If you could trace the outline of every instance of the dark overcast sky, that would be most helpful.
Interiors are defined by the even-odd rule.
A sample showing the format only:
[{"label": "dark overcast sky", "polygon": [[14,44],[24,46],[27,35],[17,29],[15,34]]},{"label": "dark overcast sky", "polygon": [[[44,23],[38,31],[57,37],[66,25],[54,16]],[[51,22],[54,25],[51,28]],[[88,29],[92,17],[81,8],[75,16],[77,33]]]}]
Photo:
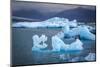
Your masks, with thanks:
[{"label": "dark overcast sky", "polygon": [[[37,18],[39,19],[45,17],[49,18],[55,16],[59,16],[56,14],[60,14],[58,13],[62,14],[64,14],[60,12],[65,12],[63,13],[67,15],[67,10],[70,11],[68,10],[73,10],[79,8],[81,8],[81,10],[79,9],[76,11],[81,13],[79,13],[81,17],[82,12],[83,12],[83,14],[87,14],[91,15],[92,16],[91,14],[93,14],[93,13],[89,14],[89,10],[90,11],[94,12],[92,11],[96,12],[95,8],[96,10],[96,7],[95,6],[91,6],[87,5],[89,6],[83,5],[85,6],[81,5],[71,5],[65,4],[67,5],[63,4],[51,4],[53,3],[50,4],[46,3],[42,3],[28,2],[12,2],[12,15],[15,16],[19,16],[26,17],[27,16],[28,18],[28,15],[30,19],[30,14],[32,19],[32,17],[36,19]],[[74,10],[73,12],[71,11],[74,16],[76,14],[73,14]],[[36,16],[34,16],[31,14],[38,15]],[[95,12],[93,16],[95,17]],[[38,16],[41,16],[39,17],[41,18],[37,17]],[[82,10],[84,9],[84,12]],[[79,10],[81,11],[78,11]]]}]

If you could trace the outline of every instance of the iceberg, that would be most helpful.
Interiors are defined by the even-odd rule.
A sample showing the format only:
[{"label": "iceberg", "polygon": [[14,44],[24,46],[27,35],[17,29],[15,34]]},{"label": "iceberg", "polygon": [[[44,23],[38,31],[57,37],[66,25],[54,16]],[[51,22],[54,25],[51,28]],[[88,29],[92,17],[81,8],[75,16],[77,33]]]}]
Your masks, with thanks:
[{"label": "iceberg", "polygon": [[31,28],[44,27],[64,27],[66,23],[69,24],[70,27],[76,27],[77,25],[77,21],[76,20],[70,21],[69,20],[65,18],[64,18],[55,17],[51,18],[47,20],[39,22],[20,22],[14,23],[13,22],[12,27],[22,27]]},{"label": "iceberg", "polygon": [[64,34],[68,34],[70,30],[70,28],[68,24],[67,24],[62,28],[64,29],[62,29]]},{"label": "iceberg", "polygon": [[[80,26],[79,26],[75,28],[70,29],[69,25],[65,25],[63,29],[64,36],[71,37],[75,37],[80,36],[80,38],[84,39],[95,40],[95,35],[89,31],[88,27],[86,25]],[[84,34],[85,34],[85,35],[84,36]]]},{"label": "iceberg", "polygon": [[83,45],[82,47],[83,43],[78,39],[76,39],[76,41],[70,44],[66,44],[62,41],[64,40],[62,40],[58,37],[57,36],[53,36],[52,39],[52,47],[53,47],[52,51],[58,51],[62,50],[66,51],[75,50],[83,50]]},{"label": "iceberg", "polygon": [[78,26],[77,21],[76,19],[73,20],[68,22],[69,26],[72,27],[77,27]]},{"label": "iceberg", "polygon": [[65,44],[59,37],[55,36],[53,36],[52,39],[52,49],[53,47],[52,51],[60,51],[62,46],[65,46]]},{"label": "iceberg", "polygon": [[39,36],[38,35],[34,35],[32,38],[33,40],[33,44],[32,51],[36,50],[40,50],[46,48],[47,46],[48,45],[44,42],[47,41],[47,37],[44,35],[42,35],[39,39]]},{"label": "iceberg", "polygon": [[55,35],[61,39],[65,38],[63,37],[65,36],[63,32],[61,32],[63,31],[59,32]]},{"label": "iceberg", "polygon": [[96,60],[96,56],[95,53],[89,53],[85,58],[85,60],[90,61],[95,61]]},{"label": "iceberg", "polygon": [[69,37],[77,37],[79,34],[79,28],[72,28],[72,29],[65,33],[65,38],[66,36]]},{"label": "iceberg", "polygon": [[95,35],[89,31],[89,30],[84,24],[83,26],[79,26],[79,32],[80,38],[92,40],[95,40]]},{"label": "iceberg", "polygon": [[64,50],[83,50],[83,44],[79,39],[75,39],[77,40],[66,47],[63,47]]}]

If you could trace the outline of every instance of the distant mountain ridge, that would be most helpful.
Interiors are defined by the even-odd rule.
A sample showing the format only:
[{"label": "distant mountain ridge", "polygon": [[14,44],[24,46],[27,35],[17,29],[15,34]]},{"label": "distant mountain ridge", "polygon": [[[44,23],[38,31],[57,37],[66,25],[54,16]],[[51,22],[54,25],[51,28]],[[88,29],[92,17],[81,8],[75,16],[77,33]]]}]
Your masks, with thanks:
[{"label": "distant mountain ridge", "polygon": [[81,7],[74,9],[70,10],[66,10],[62,12],[61,12],[54,16],[61,16],[59,17],[69,18],[67,19],[71,20],[77,19],[77,21],[82,22],[95,22],[96,20],[96,10],[92,10],[83,8],[79,8]]},{"label": "distant mountain ridge", "polygon": [[[70,20],[74,20],[75,19],[80,22],[96,22],[96,10],[93,10],[79,7],[75,9],[65,10],[61,12],[56,14],[57,15],[51,15],[51,13],[49,13],[45,15],[44,15],[38,11],[31,9],[33,10],[29,9],[31,10],[24,9],[16,11],[14,11],[13,10],[12,15],[15,16],[27,18],[34,19],[38,19],[42,21],[46,20],[53,17],[59,17],[68,18]],[[15,20],[16,20],[16,19],[15,18]],[[20,20],[19,19],[19,21],[20,21]]]}]

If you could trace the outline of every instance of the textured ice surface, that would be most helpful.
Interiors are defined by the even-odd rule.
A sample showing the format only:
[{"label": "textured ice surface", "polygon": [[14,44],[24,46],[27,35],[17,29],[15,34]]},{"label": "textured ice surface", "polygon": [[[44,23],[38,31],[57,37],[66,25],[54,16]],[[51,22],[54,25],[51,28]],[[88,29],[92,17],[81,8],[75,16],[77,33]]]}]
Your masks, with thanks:
[{"label": "textured ice surface", "polygon": [[71,37],[75,37],[79,35],[80,37],[80,38],[84,39],[95,40],[95,35],[92,33],[90,31],[86,25],[80,26],[79,26],[75,28],[70,29],[69,25],[65,25],[63,29],[64,36]]},{"label": "textured ice surface", "polygon": [[71,43],[67,48],[64,49],[66,50],[83,50],[83,43],[78,39],[76,39],[76,41]]},{"label": "textured ice surface", "polygon": [[83,45],[82,47],[83,43],[78,39],[76,39],[76,41],[70,44],[66,44],[62,41],[64,40],[62,40],[58,37],[57,36],[53,36],[52,39],[52,43],[53,51],[58,51],[62,50],[66,51],[71,50],[83,50]]},{"label": "textured ice surface", "polygon": [[47,44],[44,42],[47,41],[47,37],[44,35],[42,35],[39,39],[39,36],[37,35],[35,35],[32,37],[33,41],[33,45],[32,50],[39,50],[43,49],[47,47]]},{"label": "textured ice surface", "polygon": [[70,27],[76,27],[77,25],[76,21],[77,22],[76,20],[70,21],[68,19],[64,18],[54,17],[55,18],[51,18],[47,20],[40,22],[22,22],[14,23],[13,22],[12,27],[22,27],[31,28],[44,27],[61,27],[65,26],[66,23],[69,24]]},{"label": "textured ice surface", "polygon": [[77,27],[78,26],[77,21],[78,20],[74,20],[69,22],[68,23],[70,27]]},{"label": "textured ice surface", "polygon": [[59,32],[55,35],[61,39],[65,38],[63,37],[65,36],[63,32],[61,32],[63,31]]},{"label": "textured ice surface", "polygon": [[59,37],[55,36],[53,36],[52,39],[52,49],[53,47],[52,51],[60,51],[63,46],[67,46]]},{"label": "textured ice surface", "polygon": [[89,31],[89,30],[85,25],[83,26],[79,26],[79,32],[80,38],[92,40],[95,40],[95,35]]},{"label": "textured ice surface", "polygon": [[96,60],[96,56],[95,53],[89,53],[85,58],[85,60],[89,61],[93,61]]},{"label": "textured ice surface", "polygon": [[70,30],[70,28],[68,24],[66,24],[63,28],[63,32],[64,34],[68,34]]}]

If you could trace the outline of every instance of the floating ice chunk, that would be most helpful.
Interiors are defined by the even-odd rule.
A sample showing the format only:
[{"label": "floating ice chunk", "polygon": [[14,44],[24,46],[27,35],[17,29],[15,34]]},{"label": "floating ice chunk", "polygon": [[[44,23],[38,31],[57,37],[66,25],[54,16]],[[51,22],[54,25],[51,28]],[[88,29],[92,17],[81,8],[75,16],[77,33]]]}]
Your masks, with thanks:
[{"label": "floating ice chunk", "polygon": [[[40,50],[43,49],[47,47],[47,44],[44,42],[47,41],[47,37],[45,35],[43,35],[39,38],[39,36],[38,35],[34,35],[32,38],[33,39],[33,47],[32,47],[32,50]],[[41,42],[42,42],[42,43]],[[40,43],[41,43],[41,44]]]},{"label": "floating ice chunk", "polygon": [[74,57],[76,58],[73,58],[69,61],[71,62],[75,62],[79,61],[79,57]]},{"label": "floating ice chunk", "polygon": [[73,28],[68,32],[69,33],[65,35],[66,37],[66,35],[70,37],[75,37],[79,35],[79,29],[77,28]]},{"label": "floating ice chunk", "polygon": [[60,51],[61,50],[61,46],[64,46],[65,44],[59,37],[55,36],[53,36],[52,39],[52,49],[53,47],[52,51]]},{"label": "floating ice chunk", "polygon": [[59,58],[62,60],[66,60],[67,59],[65,55],[66,54],[63,54],[59,55]]},{"label": "floating ice chunk", "polygon": [[95,35],[91,33],[87,27],[85,26],[79,26],[79,32],[80,38],[88,39],[91,40],[95,40]]},{"label": "floating ice chunk", "polygon": [[92,40],[95,40],[95,35],[89,31],[88,27],[84,25],[85,26],[79,26],[75,28],[70,29],[69,27],[70,26],[66,24],[64,28],[63,27],[64,36],[71,37],[76,37],[78,34],[80,37],[81,38]]},{"label": "floating ice chunk", "polygon": [[69,24],[66,24],[63,29],[62,28],[65,38],[66,36],[69,37],[74,37],[78,35],[79,35],[79,29],[77,27],[75,28],[70,29],[70,28]]},{"label": "floating ice chunk", "polygon": [[41,35],[40,39],[42,43],[42,47],[43,45],[45,49],[47,46],[47,44],[45,42],[47,41],[47,37],[45,35]]},{"label": "floating ice chunk", "polygon": [[69,45],[70,44],[66,44],[62,41],[64,40],[62,40],[58,37],[57,36],[53,36],[52,39],[52,47],[53,47],[52,51],[58,51],[62,50],[66,51],[73,50],[82,50],[84,48],[82,47],[83,43],[78,39],[76,39],[76,41],[72,43]]},{"label": "floating ice chunk", "polygon": [[96,60],[96,56],[95,53],[89,53],[88,56],[85,57],[85,60],[89,61],[93,61]]},{"label": "floating ice chunk", "polygon": [[69,21],[68,23],[70,27],[77,27],[78,26],[77,21],[78,20],[72,20],[74,21]]},{"label": "floating ice chunk", "polygon": [[83,50],[83,43],[78,39],[76,39],[76,41],[70,44],[70,49],[76,50],[74,49],[79,50]]},{"label": "floating ice chunk", "polygon": [[64,49],[67,50],[83,50],[83,43],[78,39],[76,39],[76,41],[72,43],[66,48]]},{"label": "floating ice chunk", "polygon": [[70,28],[68,24],[66,24],[63,29],[64,34],[68,34],[70,30]]},{"label": "floating ice chunk", "polygon": [[60,32],[55,35],[61,39],[64,38],[64,33],[62,32]]}]

